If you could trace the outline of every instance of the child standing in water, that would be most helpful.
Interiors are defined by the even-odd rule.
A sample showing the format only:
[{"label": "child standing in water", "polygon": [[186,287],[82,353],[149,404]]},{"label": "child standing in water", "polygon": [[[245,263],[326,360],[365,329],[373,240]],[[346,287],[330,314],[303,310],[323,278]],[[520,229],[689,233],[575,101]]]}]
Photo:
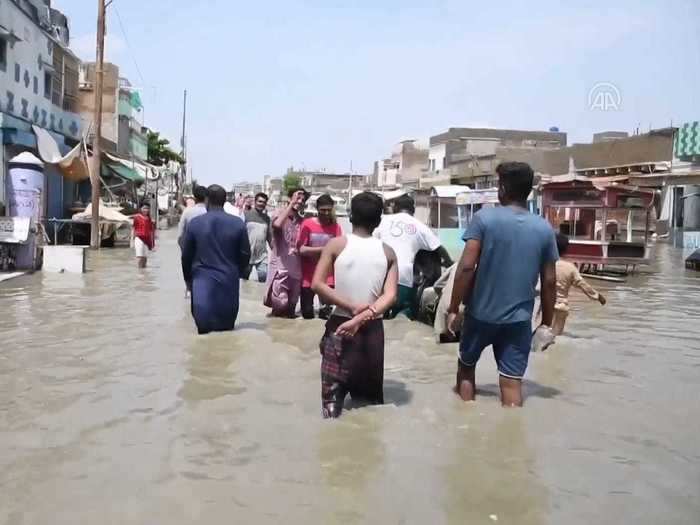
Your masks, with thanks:
[{"label": "child standing in water", "polygon": [[132,240],[138,268],[145,268],[147,265],[148,252],[154,249],[155,241],[155,227],[150,215],[150,206],[147,202],[143,202],[139,213],[135,215],[133,219]]},{"label": "child standing in water", "polygon": [[[591,299],[598,301],[601,305],[605,305],[607,301],[605,297],[586,282],[582,277],[574,264],[565,260],[559,259],[556,263],[556,298],[552,328],[553,335],[557,336],[562,334],[569,312],[568,296],[572,286],[579,288],[585,294]],[[569,243],[568,236],[558,233],[556,239],[558,250],[560,257],[564,257],[568,249]]]}]

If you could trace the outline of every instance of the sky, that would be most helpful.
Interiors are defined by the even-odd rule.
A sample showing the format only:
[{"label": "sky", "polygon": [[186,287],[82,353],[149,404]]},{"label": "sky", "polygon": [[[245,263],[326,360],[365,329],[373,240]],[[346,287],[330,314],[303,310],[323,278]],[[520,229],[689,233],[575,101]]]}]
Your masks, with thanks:
[{"label": "sky", "polygon": [[[359,0],[354,2],[330,0],[243,2],[235,0],[114,0],[107,12],[107,59],[119,65],[121,74],[141,89],[146,125],[161,132],[179,149],[183,90],[188,89],[188,159],[194,178],[201,183],[219,183],[229,187],[237,181],[261,181],[264,175],[281,176],[290,167],[370,174],[374,161],[387,157],[395,144],[404,139],[426,140],[450,127],[471,126],[545,130],[555,126],[568,133],[569,143],[592,141],[592,133],[605,130],[644,131],[700,118],[700,3],[696,0],[599,1],[477,2],[466,0]],[[52,0],[70,19],[72,47],[82,59],[94,60],[97,1],[92,0]]]}]

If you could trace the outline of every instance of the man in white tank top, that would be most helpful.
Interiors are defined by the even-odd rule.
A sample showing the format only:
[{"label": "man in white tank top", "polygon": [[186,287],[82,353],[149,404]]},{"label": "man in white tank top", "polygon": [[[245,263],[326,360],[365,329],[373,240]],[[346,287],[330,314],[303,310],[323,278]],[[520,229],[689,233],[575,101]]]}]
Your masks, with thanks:
[{"label": "man in white tank top", "polygon": [[[383,314],[397,301],[398,273],[396,255],[390,247],[371,235],[380,222],[383,206],[382,198],[370,192],[364,192],[352,198],[350,221],[353,227],[352,234],[330,240],[322,252],[312,282],[312,289],[328,304],[335,305],[335,309],[327,324],[321,343],[322,410],[324,418],[335,418],[341,414],[345,397],[349,392],[353,398],[360,398],[372,404],[383,404],[383,377],[384,347]],[[335,289],[327,285],[327,278],[331,271],[335,271]]]}]

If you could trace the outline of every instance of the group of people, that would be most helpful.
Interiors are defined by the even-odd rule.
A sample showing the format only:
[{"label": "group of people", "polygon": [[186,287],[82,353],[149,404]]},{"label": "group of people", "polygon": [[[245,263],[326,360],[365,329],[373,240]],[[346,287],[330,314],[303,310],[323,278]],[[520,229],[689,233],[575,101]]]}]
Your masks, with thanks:
[{"label": "group of people", "polygon": [[[347,394],[374,403],[383,403],[384,319],[415,308],[414,263],[419,251],[431,252],[447,266],[453,264],[436,235],[413,216],[413,202],[408,196],[397,203],[394,214],[383,216],[384,204],[380,196],[367,191],[353,197],[349,208],[352,231],[344,234],[336,219],[333,198],[326,194],[316,200],[316,217],[304,218],[304,210],[309,194],[301,188],[289,191],[289,203],[271,217],[266,213],[267,195],[257,194],[242,215],[225,212],[226,192],[221,186],[194,189],[196,204],[182,216],[179,238],[184,279],[191,296],[192,312],[199,334],[234,329],[239,307],[239,282],[255,269],[259,280],[265,280],[264,304],[271,309],[271,316],[294,318],[298,302],[304,319],[315,318],[315,298],[319,301],[319,317],[327,320],[321,343],[321,394],[323,417],[339,417]],[[566,245],[544,219],[527,211],[527,199],[533,185],[533,171],[528,164],[513,162],[498,166],[500,206],[477,212],[464,235],[465,246],[456,270],[449,300],[447,328],[461,335],[455,389],[464,401],[474,399],[476,392],[475,368],[485,347],[492,345],[499,371],[502,404],[509,406],[522,405],[521,383],[527,367],[533,335],[532,320],[537,284],[541,286],[541,329],[562,332],[569,287],[577,286],[604,305],[605,299],[583,281],[573,265],[557,262]]]}]

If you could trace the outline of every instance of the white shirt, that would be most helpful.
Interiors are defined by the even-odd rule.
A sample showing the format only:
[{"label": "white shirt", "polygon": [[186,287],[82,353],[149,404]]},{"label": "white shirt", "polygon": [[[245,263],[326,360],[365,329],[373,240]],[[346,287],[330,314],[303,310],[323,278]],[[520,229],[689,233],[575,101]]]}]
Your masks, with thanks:
[{"label": "white shirt", "polygon": [[223,209],[225,213],[238,217],[245,222],[245,215],[242,209],[237,207],[233,205],[228,201],[224,203]]},{"label": "white shirt", "polygon": [[[356,304],[373,304],[382,293],[388,270],[388,262],[382,241],[373,237],[363,238],[350,233],[346,238],[346,245],[334,262],[335,288],[338,294]],[[353,314],[337,306],[333,315],[352,318]]]},{"label": "white shirt", "polygon": [[413,266],[416,255],[420,250],[435,251],[442,245],[439,239],[426,225],[406,212],[383,216],[380,226],[375,230],[374,235],[380,239],[394,250],[397,258],[399,275],[399,285],[407,287],[413,287]]}]

